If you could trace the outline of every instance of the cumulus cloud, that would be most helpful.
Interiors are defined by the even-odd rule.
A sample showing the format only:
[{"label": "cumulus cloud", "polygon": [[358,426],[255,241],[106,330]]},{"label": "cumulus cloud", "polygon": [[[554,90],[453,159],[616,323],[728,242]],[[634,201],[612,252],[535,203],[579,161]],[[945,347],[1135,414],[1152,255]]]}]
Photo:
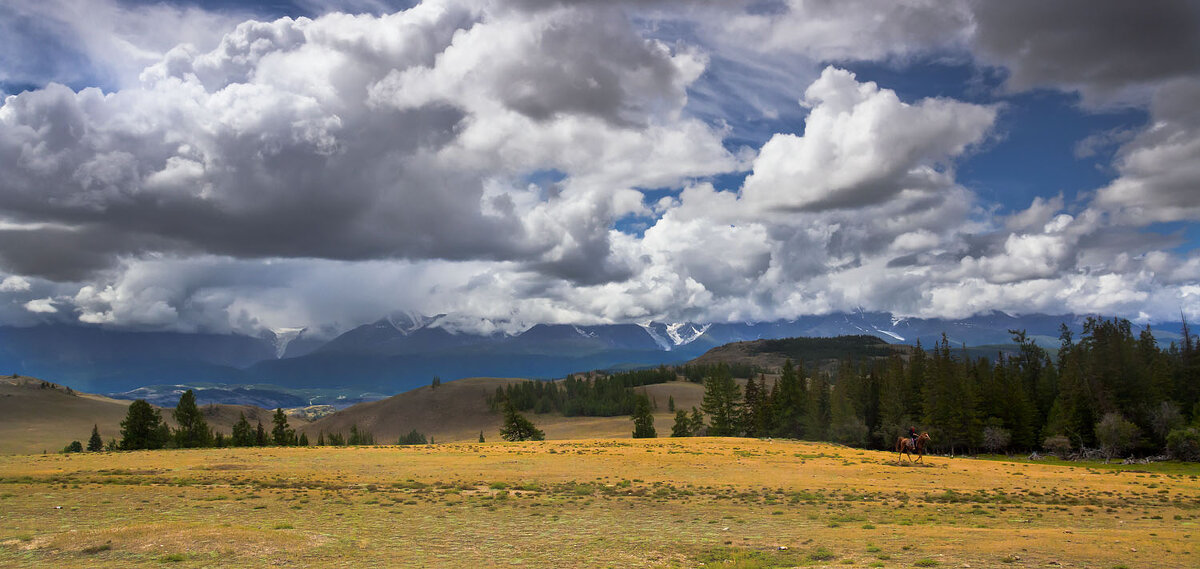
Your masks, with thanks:
[{"label": "cumulus cloud", "polygon": [[30,282],[26,279],[20,276],[6,276],[0,283],[0,292],[22,292],[30,290],[31,286]]},{"label": "cumulus cloud", "polygon": [[[447,0],[380,17],[343,15],[241,23],[208,52],[181,44],[141,74],[141,85],[111,93],[56,85],[10,97],[0,109],[0,165],[8,174],[0,185],[0,206],[16,221],[58,225],[7,232],[0,258],[17,273],[79,280],[126,257],[156,252],[262,257],[486,259],[552,263],[572,257],[562,244],[573,241],[591,257],[604,253],[607,226],[631,207],[620,194],[634,187],[670,186],[688,177],[721,173],[738,165],[721,144],[721,131],[681,115],[686,86],[704,67],[703,57],[637,36],[620,12],[604,9],[488,17],[468,6]],[[546,196],[515,210],[526,173],[551,168],[569,177],[561,195]],[[564,226],[600,229],[585,237]],[[83,252],[74,256],[57,255],[63,249]],[[535,224],[548,216],[564,222]],[[622,55],[602,60],[597,53]]]},{"label": "cumulus cloud", "polygon": [[[111,79],[104,89],[74,87],[81,77],[47,65],[41,77],[5,63],[0,69],[44,86],[4,99],[0,120],[0,322],[80,321],[105,326],[245,333],[302,326],[327,336],[399,309],[448,314],[438,324],[450,330],[513,334],[537,322],[602,323],[659,320],[767,320],[858,308],[921,316],[961,317],[987,310],[1099,312],[1171,318],[1181,309],[1196,318],[1200,264],[1179,249],[1181,237],[1141,232],[1147,223],[1196,220],[1197,90],[1188,58],[1137,33],[1114,38],[1112,50],[1167,58],[1133,70],[1124,58],[1073,49],[1100,41],[1094,29],[1121,20],[1122,9],[1105,3],[1083,18],[1053,26],[1055,9],[1039,5],[911,0],[887,3],[804,1],[723,3],[429,0],[398,12],[375,0],[306,3],[317,16],[268,20],[163,6],[117,30],[124,4],[102,3],[93,36],[64,46]],[[991,136],[1002,107],[940,98],[912,100],[822,61],[915,58],[932,53],[1004,65],[1012,90],[1046,86],[1083,91],[1088,101],[1136,101],[1129,93],[1152,93],[1151,125],[1142,132],[1110,131],[1080,142],[1079,154],[1102,159],[1115,147],[1114,181],[1077,203],[1046,195],[1005,216],[957,177],[956,164]],[[80,25],[75,3],[61,0],[55,37]],[[10,28],[47,10],[21,3],[0,19]],[[180,28],[177,41],[148,27]],[[353,8],[360,16],[324,10],[328,6]]]},{"label": "cumulus cloud", "polygon": [[885,201],[903,190],[934,190],[952,185],[950,159],[963,153],[968,145],[978,142],[995,121],[997,109],[945,99],[925,99],[914,105],[902,102],[892,90],[882,89],[872,82],[859,83],[851,72],[829,66],[806,91],[802,103],[811,107],[803,135],[778,134],[763,146],[743,187],[744,198],[765,208],[820,209],[856,207]]},{"label": "cumulus cloud", "polygon": [[29,301],[23,305],[26,310],[33,313],[44,314],[50,314],[57,313],[58,311],[52,298],[41,298]]},{"label": "cumulus cloud", "polygon": [[1194,103],[1200,99],[1200,79],[1175,81],[1158,91],[1151,109],[1152,125],[1119,149],[1116,164],[1119,175],[1113,182],[1098,191],[1095,202],[1098,207],[1112,210],[1119,219],[1138,225],[1159,222],[1200,220],[1200,200],[1197,195],[1200,184],[1200,111]]}]

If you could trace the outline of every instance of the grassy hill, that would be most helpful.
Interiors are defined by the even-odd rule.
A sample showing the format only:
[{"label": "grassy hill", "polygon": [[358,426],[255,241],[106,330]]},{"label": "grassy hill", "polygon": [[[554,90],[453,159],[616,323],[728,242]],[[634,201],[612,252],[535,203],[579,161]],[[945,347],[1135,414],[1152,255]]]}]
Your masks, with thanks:
[{"label": "grassy hill", "polygon": [[[120,436],[120,422],[125,418],[130,402],[77,391],[65,386],[26,376],[0,378],[0,454],[29,454],[58,451],[75,439],[86,445],[94,424],[105,441]],[[269,431],[274,411],[251,406],[215,404],[200,407],[209,426],[228,435],[242,412],[252,424],[260,420]],[[288,422],[294,427],[301,428],[309,423],[304,418],[292,416]],[[168,425],[175,426],[170,408],[160,409]]]},{"label": "grassy hill", "polygon": [[688,363],[694,364],[709,365],[718,363],[751,365],[763,368],[779,368],[788,358],[796,362],[804,361],[806,368],[828,369],[841,360],[848,359],[859,361],[887,357],[895,353],[907,353],[912,347],[890,344],[874,336],[866,335],[856,335],[827,338],[789,338],[735,342],[714,348]]},{"label": "grassy hill", "polygon": [[60,385],[24,376],[13,377],[5,376],[0,382],[0,454],[25,454],[58,451],[73,440],[79,440],[85,444],[94,424],[98,426],[101,435],[105,440],[118,434],[120,421],[125,417],[129,402],[78,392]]},{"label": "grassy hill", "polygon": [[[495,393],[496,388],[526,380],[510,378],[471,378],[443,383],[437,388],[425,386],[382,400],[354,405],[301,428],[314,443],[319,432],[348,434],[352,424],[373,433],[378,444],[389,444],[414,429],[441,442],[461,442],[476,441],[481,430],[487,440],[498,440],[502,416],[488,409],[486,397]],[[602,438],[629,438],[632,432],[632,423],[628,416],[606,417],[565,417],[557,413],[538,414],[528,413],[527,417],[546,433],[547,439]],[[700,405],[703,389],[702,385],[680,381],[636,388],[637,393],[646,393],[658,406],[655,412],[656,428],[661,436],[668,436],[675,416],[668,409],[668,400],[673,397],[678,407],[686,409]]]}]

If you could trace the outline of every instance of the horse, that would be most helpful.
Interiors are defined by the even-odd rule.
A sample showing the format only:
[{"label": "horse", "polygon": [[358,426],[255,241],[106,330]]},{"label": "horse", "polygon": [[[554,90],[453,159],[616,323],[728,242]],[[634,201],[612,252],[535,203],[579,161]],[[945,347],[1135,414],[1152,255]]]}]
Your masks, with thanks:
[{"label": "horse", "polygon": [[922,432],[917,438],[915,448],[912,441],[909,437],[903,436],[898,438],[896,446],[896,452],[898,452],[898,462],[902,456],[907,455],[909,460],[912,461],[910,451],[915,450],[918,455],[916,462],[922,462],[925,446],[930,440],[930,435],[926,432]]}]

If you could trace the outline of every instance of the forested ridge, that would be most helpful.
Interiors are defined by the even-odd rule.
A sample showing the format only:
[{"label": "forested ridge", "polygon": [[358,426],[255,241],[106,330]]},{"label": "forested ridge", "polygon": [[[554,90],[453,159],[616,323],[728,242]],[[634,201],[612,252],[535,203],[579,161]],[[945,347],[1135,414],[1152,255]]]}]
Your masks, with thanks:
[{"label": "forested ridge", "polygon": [[[717,364],[702,369],[706,390],[703,408],[690,414],[678,409],[675,433],[757,437],[770,436],[827,441],[872,448],[891,448],[910,425],[931,433],[933,451],[954,453],[1050,451],[1057,454],[1094,453],[1110,456],[1170,454],[1193,461],[1200,457],[1200,344],[1183,321],[1181,342],[1160,347],[1149,326],[1136,331],[1128,320],[1089,317],[1077,339],[1064,324],[1057,350],[1042,349],[1020,330],[1011,331],[1018,350],[996,352],[994,357],[974,357],[975,350],[951,345],[945,335],[937,344],[879,357],[843,360],[834,374],[806,369],[803,362],[788,360],[772,382],[763,373],[739,387],[729,366]],[[581,415],[632,414],[636,400],[633,387],[675,380],[681,375],[698,379],[697,369],[662,368],[587,378],[570,376],[564,382],[527,382],[498,389],[492,402],[511,400],[517,410]]]}]

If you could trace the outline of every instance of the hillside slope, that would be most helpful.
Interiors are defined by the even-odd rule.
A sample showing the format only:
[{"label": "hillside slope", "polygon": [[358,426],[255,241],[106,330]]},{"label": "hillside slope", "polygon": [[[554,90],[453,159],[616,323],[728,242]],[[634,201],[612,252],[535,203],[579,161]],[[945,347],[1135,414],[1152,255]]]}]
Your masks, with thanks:
[{"label": "hillside slope", "polygon": [[[58,451],[75,439],[86,445],[93,426],[97,427],[101,436],[106,442],[113,438],[120,438],[120,424],[126,415],[131,401],[114,399],[98,395],[80,392],[58,384],[24,376],[0,378],[0,454],[27,454]],[[267,430],[271,430],[274,411],[251,406],[214,404],[199,407],[210,427],[228,436],[243,412],[251,424],[261,421]],[[300,417],[289,416],[289,424],[295,428],[301,428],[309,422]],[[159,408],[165,421],[174,428],[171,408]]]},{"label": "hillside slope", "polygon": [[[497,388],[526,380],[509,378],[469,378],[443,383],[437,388],[425,386],[386,399],[355,405],[311,423],[302,429],[314,443],[321,432],[348,434],[352,425],[373,433],[377,444],[394,444],[398,437],[414,429],[441,442],[476,441],[481,430],[487,440],[498,440],[502,414],[489,410],[486,400]],[[527,413],[527,417],[551,439],[602,438],[630,438],[632,431],[632,422],[629,416],[605,417],[565,417],[556,413],[539,414]],[[638,388],[637,391],[646,393],[657,405],[655,421],[659,436],[669,436],[674,414],[668,411],[668,400],[673,397],[678,408],[687,409],[700,404],[704,389],[701,385],[681,381]]]},{"label": "hillside slope", "polygon": [[756,340],[730,343],[712,349],[688,363],[707,365],[721,363],[750,365],[766,368],[779,368],[788,358],[795,362],[803,362],[806,368],[811,369],[815,367],[827,370],[836,367],[837,362],[847,359],[858,361],[887,357],[895,353],[906,353],[911,350],[909,346],[890,344],[874,336],[865,335],[811,338],[806,337]]},{"label": "hillside slope", "polygon": [[24,376],[13,377],[5,376],[0,382],[0,454],[25,454],[58,451],[73,440],[80,440],[85,446],[94,424],[98,426],[101,436],[106,440],[118,434],[120,421],[125,417],[129,402],[74,391],[60,385]]}]

